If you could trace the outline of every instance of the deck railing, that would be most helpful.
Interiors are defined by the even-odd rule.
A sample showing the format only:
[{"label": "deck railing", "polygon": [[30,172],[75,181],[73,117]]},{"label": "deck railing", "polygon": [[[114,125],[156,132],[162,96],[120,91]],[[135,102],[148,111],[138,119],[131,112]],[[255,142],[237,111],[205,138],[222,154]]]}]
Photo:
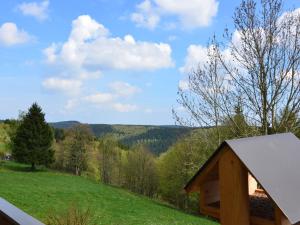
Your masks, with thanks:
[{"label": "deck railing", "polygon": [[39,221],[31,216],[27,214],[15,206],[5,200],[1,198],[0,199],[0,224],[3,225],[45,225]]}]

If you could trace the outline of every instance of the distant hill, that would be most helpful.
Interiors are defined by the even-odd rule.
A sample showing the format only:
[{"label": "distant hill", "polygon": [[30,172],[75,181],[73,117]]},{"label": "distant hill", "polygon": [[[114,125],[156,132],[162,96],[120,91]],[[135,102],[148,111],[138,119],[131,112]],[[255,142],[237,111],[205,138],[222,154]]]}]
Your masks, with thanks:
[{"label": "distant hill", "polygon": [[[126,146],[131,147],[137,144],[143,144],[149,148],[154,154],[159,154],[165,151],[180,138],[187,134],[193,130],[193,128],[178,126],[167,125],[165,126],[139,125],[120,125],[98,124],[88,124],[96,137],[102,137],[106,135],[111,135],[118,139],[122,144]],[[81,123],[77,121],[64,121],[62,122],[50,123],[55,128],[68,129]]]},{"label": "distant hill", "polygon": [[51,123],[49,124],[55,128],[62,129],[67,129],[72,128],[72,127],[80,124],[80,122],[76,121],[64,121],[60,122]]}]

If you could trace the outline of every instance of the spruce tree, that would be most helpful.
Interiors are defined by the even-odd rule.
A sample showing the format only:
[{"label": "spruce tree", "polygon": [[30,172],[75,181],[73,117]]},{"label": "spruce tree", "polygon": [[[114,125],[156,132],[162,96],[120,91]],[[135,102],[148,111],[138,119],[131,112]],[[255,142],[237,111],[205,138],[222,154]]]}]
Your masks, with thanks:
[{"label": "spruce tree", "polygon": [[53,133],[51,128],[45,120],[45,115],[42,111],[41,107],[35,102],[29,109],[27,113],[22,117],[21,123],[16,132],[16,134],[13,140],[12,156],[18,162],[31,164],[31,169],[35,171],[36,165],[44,165],[46,166],[53,162],[54,156],[54,152],[52,148],[53,137]]}]

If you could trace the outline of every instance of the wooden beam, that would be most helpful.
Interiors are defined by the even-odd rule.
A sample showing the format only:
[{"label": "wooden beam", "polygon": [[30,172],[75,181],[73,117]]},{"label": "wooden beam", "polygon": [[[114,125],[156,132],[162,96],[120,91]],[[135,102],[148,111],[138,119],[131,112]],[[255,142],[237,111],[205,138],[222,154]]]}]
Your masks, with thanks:
[{"label": "wooden beam", "polygon": [[[219,160],[224,151],[220,150],[217,155],[214,156],[209,163],[201,173],[201,174],[198,175],[186,189],[187,194],[188,193],[192,192],[196,192],[200,191],[200,188],[201,184],[210,179],[213,180],[215,180],[215,176],[209,177],[210,173],[216,168]],[[213,174],[214,176],[214,173]]]},{"label": "wooden beam", "polygon": [[248,172],[243,164],[228,146],[227,148],[226,146],[225,151],[219,161],[220,192],[220,217],[222,225],[250,225],[250,217],[248,187]]},{"label": "wooden beam", "polygon": [[201,214],[206,215],[204,216],[209,216],[218,220],[220,219],[220,209],[208,206],[206,206],[201,210]]},{"label": "wooden beam", "polygon": [[291,225],[291,224],[284,214],[282,212],[278,206],[276,206],[275,209],[275,224],[278,225]]}]

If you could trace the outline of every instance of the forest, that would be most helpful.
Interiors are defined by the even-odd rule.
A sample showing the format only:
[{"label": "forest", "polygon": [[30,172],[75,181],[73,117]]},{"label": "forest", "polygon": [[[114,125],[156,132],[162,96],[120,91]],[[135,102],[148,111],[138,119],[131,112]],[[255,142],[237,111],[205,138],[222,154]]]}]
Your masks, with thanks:
[{"label": "forest", "polygon": [[[180,138],[184,136],[189,133],[196,128],[187,127],[183,126],[168,126],[134,125],[125,125],[95,124],[84,124],[89,126],[94,136],[100,138],[108,135],[112,136],[122,144],[126,147],[131,147],[139,143],[143,145],[149,149],[153,153],[157,155],[164,152]],[[68,129],[81,124],[80,122],[76,121],[66,121],[62,122],[50,123],[50,125],[57,129]]]}]

